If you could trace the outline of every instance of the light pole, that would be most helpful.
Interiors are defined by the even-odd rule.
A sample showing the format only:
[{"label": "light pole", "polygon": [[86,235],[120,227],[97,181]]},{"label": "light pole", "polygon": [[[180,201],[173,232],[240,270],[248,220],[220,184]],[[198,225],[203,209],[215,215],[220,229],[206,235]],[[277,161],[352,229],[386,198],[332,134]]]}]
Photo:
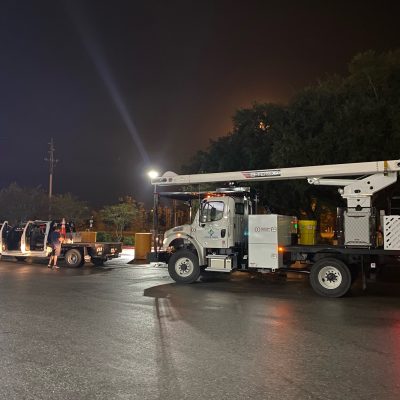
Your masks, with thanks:
[{"label": "light pole", "polygon": [[[154,184],[153,197],[153,230],[154,236],[153,241],[154,251],[157,258],[158,248],[158,201],[157,186],[158,185]],[[158,177],[159,175],[157,171],[153,170],[152,170],[148,172],[148,177],[149,175],[150,179],[154,179]]]}]

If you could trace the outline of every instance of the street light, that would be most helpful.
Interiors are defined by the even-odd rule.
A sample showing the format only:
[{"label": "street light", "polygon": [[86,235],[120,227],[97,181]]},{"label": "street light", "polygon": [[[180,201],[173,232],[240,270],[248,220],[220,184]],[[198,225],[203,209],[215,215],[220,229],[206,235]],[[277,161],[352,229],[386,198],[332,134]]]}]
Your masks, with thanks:
[{"label": "street light", "polygon": [[150,170],[148,173],[148,177],[149,175],[150,179],[154,179],[158,177],[159,175],[159,173],[158,172],[154,170]]},{"label": "street light", "polygon": [[[158,202],[157,187],[155,183],[154,185],[153,198],[153,227],[154,239],[153,243],[155,255],[157,258],[158,237],[157,239],[158,233],[158,212],[157,210],[158,206]],[[150,179],[154,179],[158,177],[159,173],[154,170],[152,170],[148,172],[148,177],[149,175]]]}]

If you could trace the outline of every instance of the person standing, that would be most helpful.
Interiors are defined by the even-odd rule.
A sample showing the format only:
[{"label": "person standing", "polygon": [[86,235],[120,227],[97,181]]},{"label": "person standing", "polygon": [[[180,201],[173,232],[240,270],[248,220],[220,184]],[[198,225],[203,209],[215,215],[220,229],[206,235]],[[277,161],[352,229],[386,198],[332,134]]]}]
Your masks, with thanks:
[{"label": "person standing", "polygon": [[57,264],[57,260],[60,255],[61,251],[62,236],[61,236],[60,232],[60,228],[56,225],[53,230],[50,234],[49,241],[52,251],[49,262],[48,267],[48,268],[52,268],[52,263],[53,261],[53,266],[55,269],[59,269],[59,267]]}]

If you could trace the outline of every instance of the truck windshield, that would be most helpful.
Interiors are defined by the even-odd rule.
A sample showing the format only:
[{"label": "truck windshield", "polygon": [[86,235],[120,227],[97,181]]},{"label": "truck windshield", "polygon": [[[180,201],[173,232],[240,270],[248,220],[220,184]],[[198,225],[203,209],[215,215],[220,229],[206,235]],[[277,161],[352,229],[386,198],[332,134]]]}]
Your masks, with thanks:
[{"label": "truck windshield", "polygon": [[205,203],[204,203],[202,208],[201,211],[201,221],[202,223],[215,221],[222,219],[224,210],[224,202],[218,201],[210,201]]}]

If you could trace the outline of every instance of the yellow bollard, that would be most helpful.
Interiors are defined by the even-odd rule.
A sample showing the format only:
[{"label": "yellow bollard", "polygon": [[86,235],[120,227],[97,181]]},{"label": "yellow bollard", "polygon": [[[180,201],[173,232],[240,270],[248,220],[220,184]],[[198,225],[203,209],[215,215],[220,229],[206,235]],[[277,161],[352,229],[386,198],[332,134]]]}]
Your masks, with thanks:
[{"label": "yellow bollard", "polygon": [[147,255],[151,250],[152,233],[136,233],[135,236],[135,259],[143,260],[147,259]]}]

